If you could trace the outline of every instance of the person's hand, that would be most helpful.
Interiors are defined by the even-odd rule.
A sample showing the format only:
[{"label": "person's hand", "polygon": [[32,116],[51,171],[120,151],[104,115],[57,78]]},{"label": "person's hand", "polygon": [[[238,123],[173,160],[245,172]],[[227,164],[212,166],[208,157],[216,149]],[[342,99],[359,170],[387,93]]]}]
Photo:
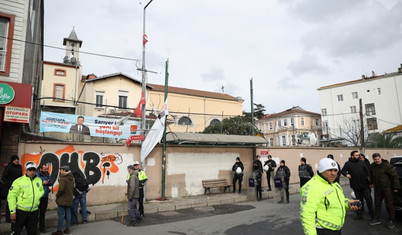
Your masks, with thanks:
[{"label": "person's hand", "polygon": [[397,188],[396,190],[395,188],[394,192],[398,192]]},{"label": "person's hand", "polygon": [[351,175],[350,174],[346,174],[346,177],[350,179],[351,179]]},{"label": "person's hand", "polygon": [[16,220],[16,213],[14,213],[10,215],[10,220]]},{"label": "person's hand", "polygon": [[348,200],[349,207],[351,210],[356,211],[361,209],[361,207],[354,205],[351,204],[355,203],[360,202],[360,200],[350,200],[349,202]]},{"label": "person's hand", "polygon": [[46,185],[50,183],[50,181],[48,180],[44,180],[43,183],[44,184]]},{"label": "person's hand", "polygon": [[369,185],[370,188],[374,188],[374,185],[372,184]]}]

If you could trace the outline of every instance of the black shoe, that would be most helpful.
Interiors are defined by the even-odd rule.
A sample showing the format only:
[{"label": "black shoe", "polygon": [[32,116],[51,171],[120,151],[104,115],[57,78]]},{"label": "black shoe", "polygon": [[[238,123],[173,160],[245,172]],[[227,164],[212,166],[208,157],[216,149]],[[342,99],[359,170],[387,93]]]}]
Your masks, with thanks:
[{"label": "black shoe", "polygon": [[87,224],[88,223],[85,219],[82,223],[83,224]]},{"label": "black shoe", "polygon": [[129,227],[133,227],[137,224],[136,223],[135,221],[131,221],[127,226]]},{"label": "black shoe", "polygon": [[48,232],[45,228],[41,228],[39,229],[40,233],[47,233]]},{"label": "black shoe", "polygon": [[284,200],[281,200],[277,202],[280,204],[284,203]]},{"label": "black shoe", "polygon": [[272,191],[270,187],[267,191]]}]

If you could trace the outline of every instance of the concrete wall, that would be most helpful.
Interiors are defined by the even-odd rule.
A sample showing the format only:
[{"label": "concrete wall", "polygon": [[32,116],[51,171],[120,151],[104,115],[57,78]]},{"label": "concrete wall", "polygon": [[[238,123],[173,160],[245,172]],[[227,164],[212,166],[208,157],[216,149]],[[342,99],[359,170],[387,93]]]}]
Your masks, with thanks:
[{"label": "concrete wall", "polygon": [[[127,166],[140,158],[140,146],[136,145],[128,147],[123,145],[74,144],[70,145],[48,142],[39,143],[20,143],[19,148],[22,164],[32,161],[38,164],[43,161],[53,163],[50,170],[55,183],[54,192],[58,187],[58,166],[67,165],[82,172],[92,184],[88,197],[88,204],[104,204],[123,200],[126,187]],[[231,182],[233,177],[232,167],[235,161],[236,157],[240,157],[245,167],[245,175],[243,181],[243,189],[247,188],[253,162],[252,148],[248,147],[181,146],[172,145],[167,147],[165,188],[165,196],[169,198],[203,194],[202,179],[211,179],[224,178]],[[274,148],[264,149],[257,149],[257,154],[261,154],[261,162],[267,161],[267,154],[272,155],[279,165],[279,160],[284,160],[291,171],[291,184],[299,181],[297,169],[301,157],[307,157],[307,163],[312,165],[313,169],[316,171],[319,160],[331,152],[335,157],[335,159],[342,167],[349,157],[352,148],[339,149],[335,148]],[[146,188],[146,199],[157,199],[161,197],[162,189],[162,146],[157,146],[146,159],[146,172],[149,179]],[[373,152],[378,152],[386,159],[396,155],[402,155],[402,149],[366,149],[367,156],[371,156]],[[267,187],[266,177],[264,173],[263,178],[263,188]],[[53,193],[50,198],[54,197]]]}]

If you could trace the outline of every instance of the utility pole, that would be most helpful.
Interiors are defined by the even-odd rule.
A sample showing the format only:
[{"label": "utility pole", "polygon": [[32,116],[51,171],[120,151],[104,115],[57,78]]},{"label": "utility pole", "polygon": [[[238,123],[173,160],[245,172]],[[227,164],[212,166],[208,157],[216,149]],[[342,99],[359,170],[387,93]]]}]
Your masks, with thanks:
[{"label": "utility pole", "polygon": [[153,0],[150,0],[145,6],[143,12],[143,27],[142,44],[143,42],[142,51],[142,65],[141,69],[142,73],[142,92],[144,96],[145,103],[142,107],[141,109],[142,113],[141,120],[142,125],[141,129],[145,131],[146,129],[146,103],[147,99],[146,88],[146,82],[147,84],[146,77],[146,72],[147,72],[145,68],[145,51],[147,39],[147,36],[145,30],[145,17],[146,9],[150,4]]},{"label": "utility pole", "polygon": [[360,97],[359,102],[359,107],[360,123],[361,131],[360,129],[361,146],[361,151],[364,155],[365,145],[365,141],[364,136],[365,138],[364,127],[363,110],[362,104],[362,100]]},{"label": "utility pole", "polygon": [[[251,125],[252,130],[251,132],[253,137],[255,133],[254,132],[254,111],[253,94],[253,80],[251,77],[250,82],[250,92],[251,108]],[[253,162],[256,155],[256,150],[254,145],[252,153],[253,151],[252,162]]]},{"label": "utility pole", "polygon": [[[166,131],[167,117],[166,115],[165,119],[163,137],[163,143],[162,162],[162,193],[161,198],[163,202],[165,199],[165,180],[166,156]],[[165,79],[164,98],[164,102],[166,102],[168,94],[168,80],[169,76],[168,69],[168,65],[169,61],[167,59],[165,67]]]}]

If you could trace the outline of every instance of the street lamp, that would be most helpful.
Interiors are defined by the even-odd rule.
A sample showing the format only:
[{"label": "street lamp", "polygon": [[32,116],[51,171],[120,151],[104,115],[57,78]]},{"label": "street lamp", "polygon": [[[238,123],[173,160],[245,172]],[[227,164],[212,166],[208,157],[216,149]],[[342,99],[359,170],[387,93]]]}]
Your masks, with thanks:
[{"label": "street lamp", "polygon": [[146,72],[147,72],[145,68],[145,48],[147,40],[147,38],[145,30],[145,17],[146,9],[150,4],[153,0],[151,0],[145,5],[143,13],[143,36],[142,59],[142,65],[141,69],[142,73],[142,92],[144,96],[144,98],[145,104],[143,105],[141,110],[142,112],[141,120],[142,124],[142,128],[145,132],[146,126],[146,99]]}]

